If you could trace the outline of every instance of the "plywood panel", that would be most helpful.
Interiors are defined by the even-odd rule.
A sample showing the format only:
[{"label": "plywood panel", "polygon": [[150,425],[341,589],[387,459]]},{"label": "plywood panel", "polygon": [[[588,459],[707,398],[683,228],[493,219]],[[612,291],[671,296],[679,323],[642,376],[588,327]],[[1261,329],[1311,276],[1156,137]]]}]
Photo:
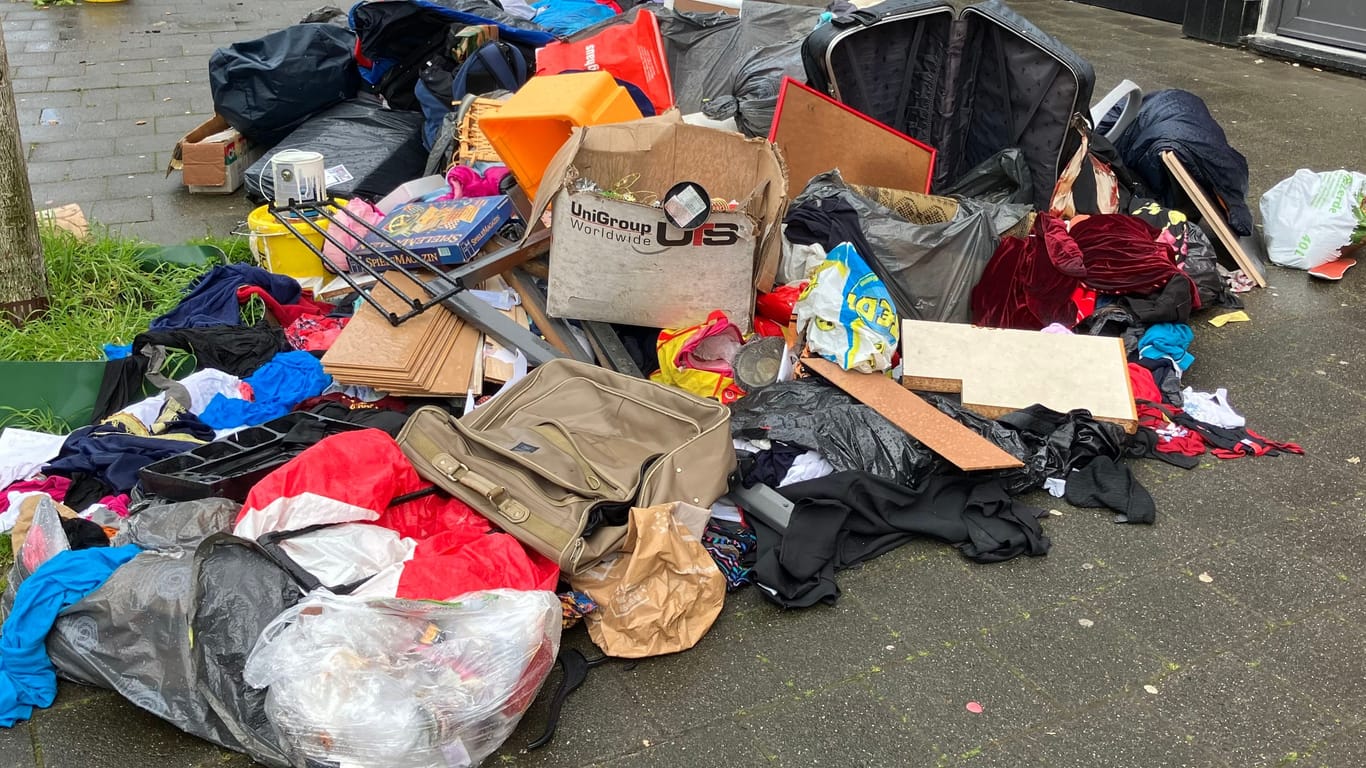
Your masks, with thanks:
[{"label": "plywood panel", "polygon": [[1095,418],[1119,423],[1132,432],[1137,426],[1137,415],[1131,387],[1123,342],[1117,338],[975,327],[970,325],[906,320],[902,328],[903,386],[914,389],[961,392],[963,405],[991,418],[1038,403],[1058,411],[1087,409]]},{"label": "plywood panel", "polygon": [[935,157],[933,149],[794,80],[785,79],[781,87],[777,109],[769,139],[782,149],[787,165],[791,196],[796,197],[813,176],[838,168],[845,183],[929,193]]}]

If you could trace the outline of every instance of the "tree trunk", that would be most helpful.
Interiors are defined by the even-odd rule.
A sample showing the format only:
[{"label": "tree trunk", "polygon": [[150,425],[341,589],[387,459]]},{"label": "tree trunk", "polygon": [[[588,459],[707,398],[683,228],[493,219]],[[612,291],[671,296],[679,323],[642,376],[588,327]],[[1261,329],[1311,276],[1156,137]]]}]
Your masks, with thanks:
[{"label": "tree trunk", "polygon": [[48,308],[48,288],[40,239],[25,162],[3,33],[0,33],[0,319],[19,325]]}]

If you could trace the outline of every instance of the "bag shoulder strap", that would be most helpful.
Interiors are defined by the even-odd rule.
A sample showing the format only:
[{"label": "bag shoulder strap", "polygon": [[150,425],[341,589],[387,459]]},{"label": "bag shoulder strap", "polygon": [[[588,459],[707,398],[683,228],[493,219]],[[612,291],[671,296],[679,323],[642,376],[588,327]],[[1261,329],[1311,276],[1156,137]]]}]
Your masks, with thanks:
[{"label": "bag shoulder strap", "polygon": [[1098,132],[1102,122],[1112,109],[1123,100],[1123,108],[1114,125],[1101,134],[1112,141],[1118,139],[1137,116],[1143,99],[1143,92],[1137,84],[1125,79],[1091,108],[1090,112],[1091,122]]},{"label": "bag shoulder strap", "polygon": [[[520,50],[512,45],[500,45],[499,41],[490,41],[482,46],[463,63],[453,79],[452,88],[452,97],[457,100],[462,99],[469,93],[469,80],[476,66],[480,66],[492,76],[501,88],[512,91],[517,90],[527,79],[527,63]],[[511,57],[511,66],[507,56]]]}]

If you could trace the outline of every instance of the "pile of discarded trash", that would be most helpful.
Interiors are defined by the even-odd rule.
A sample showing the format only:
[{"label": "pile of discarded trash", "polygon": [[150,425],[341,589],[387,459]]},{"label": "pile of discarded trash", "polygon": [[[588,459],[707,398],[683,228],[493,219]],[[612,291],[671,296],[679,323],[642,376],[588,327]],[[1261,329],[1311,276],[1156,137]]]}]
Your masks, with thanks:
[{"label": "pile of discarded trash", "polygon": [[[14,543],[0,647],[0,724],[11,725],[53,701],[57,676],[109,688],[186,731],[271,765],[461,766],[480,763],[509,737],[560,659],[567,692],[585,660],[558,653],[562,632],[580,624],[607,656],[633,658],[680,652],[698,643],[721,612],[727,591],[753,584],[775,605],[796,609],[839,600],[838,572],[923,536],[946,543],[977,564],[1048,553],[1043,511],[1019,500],[1035,490],[1113,512],[1118,523],[1153,524],[1158,510],[1126,462],[1147,457],[1190,469],[1205,455],[1249,459],[1302,451],[1252,430],[1223,388],[1209,394],[1184,385],[1195,323],[1247,320],[1239,295],[1266,284],[1248,201],[1248,165],[1195,94],[1123,86],[1094,105],[1091,65],[996,0],[956,11],[944,1],[895,0],[860,10],[765,4],[620,7],[615,1],[376,0],[217,51],[209,63],[217,116],[183,140],[175,153],[191,193],[246,192],[260,204],[247,221],[257,265],[214,266],[127,348],[112,348],[92,423],[64,436],[9,429],[0,436],[0,524]],[[1341,276],[1344,249],[1363,240],[1363,176],[1303,172],[1261,199],[1268,253],[1275,262]]]}]

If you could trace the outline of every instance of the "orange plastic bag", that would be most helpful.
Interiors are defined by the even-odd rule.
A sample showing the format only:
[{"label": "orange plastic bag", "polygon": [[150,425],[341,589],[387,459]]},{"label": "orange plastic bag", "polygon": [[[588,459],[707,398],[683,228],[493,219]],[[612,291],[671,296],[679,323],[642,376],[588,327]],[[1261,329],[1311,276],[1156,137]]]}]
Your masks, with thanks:
[{"label": "orange plastic bag", "polygon": [[616,78],[638,86],[654,106],[657,115],[675,106],[672,86],[661,33],[657,19],[652,13],[638,11],[633,22],[611,25],[589,38],[573,42],[552,42],[537,52],[537,75],[554,74],[569,71],[606,71]]}]

